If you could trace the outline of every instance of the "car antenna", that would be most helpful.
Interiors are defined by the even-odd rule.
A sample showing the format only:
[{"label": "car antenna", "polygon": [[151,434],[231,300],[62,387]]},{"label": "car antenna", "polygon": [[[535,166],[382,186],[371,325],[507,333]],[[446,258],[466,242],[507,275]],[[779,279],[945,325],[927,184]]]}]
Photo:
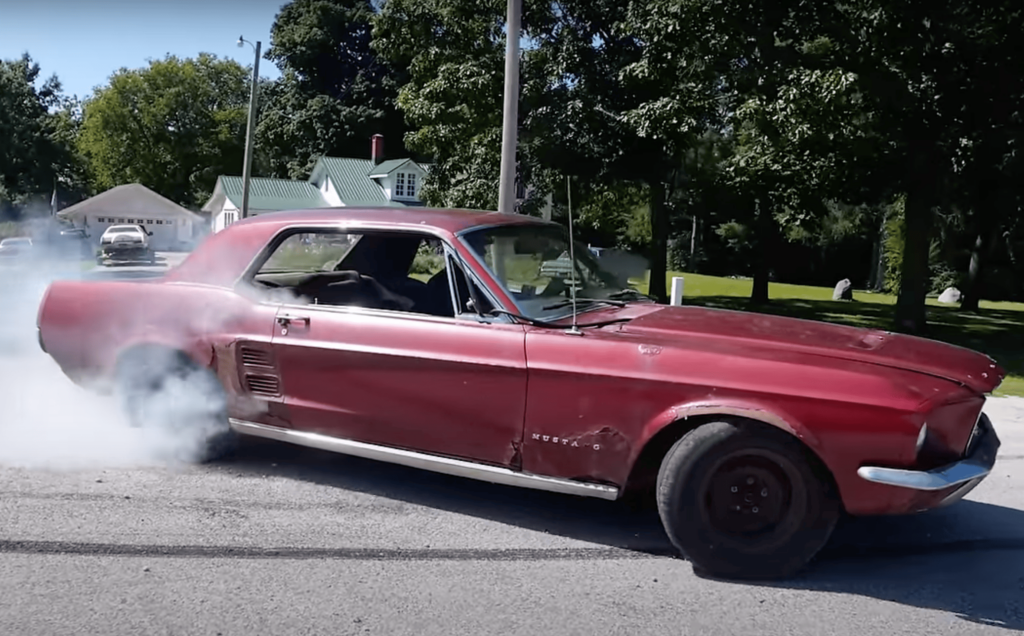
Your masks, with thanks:
[{"label": "car antenna", "polygon": [[577,322],[576,277],[576,265],[574,255],[573,222],[572,217],[571,186],[571,176],[567,175],[566,178],[567,183],[569,238],[570,272],[570,296],[572,307],[572,327],[566,332],[571,335],[583,335],[583,332],[579,330]]}]

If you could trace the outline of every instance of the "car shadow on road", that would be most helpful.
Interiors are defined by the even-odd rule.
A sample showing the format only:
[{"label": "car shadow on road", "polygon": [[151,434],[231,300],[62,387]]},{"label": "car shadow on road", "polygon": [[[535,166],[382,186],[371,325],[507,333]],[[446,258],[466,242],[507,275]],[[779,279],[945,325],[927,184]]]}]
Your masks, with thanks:
[{"label": "car shadow on road", "polygon": [[[837,529],[830,543],[802,574],[786,581],[754,584],[762,586],[865,596],[909,606],[949,612],[966,621],[1024,632],[1024,511],[967,500],[950,507],[914,516],[847,519]],[[625,504],[502,486],[283,444],[247,439],[236,456],[210,468],[300,480],[479,518],[595,544],[670,558],[676,555],[664,532],[656,511],[632,508]]]}]

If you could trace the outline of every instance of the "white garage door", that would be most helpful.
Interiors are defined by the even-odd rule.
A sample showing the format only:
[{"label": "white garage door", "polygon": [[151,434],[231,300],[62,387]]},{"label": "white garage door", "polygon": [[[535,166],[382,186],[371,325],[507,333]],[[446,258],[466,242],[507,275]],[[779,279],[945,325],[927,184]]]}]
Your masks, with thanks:
[{"label": "white garage door", "polygon": [[158,251],[174,249],[179,241],[179,225],[184,225],[187,221],[175,219],[157,219],[138,216],[99,216],[88,219],[88,228],[91,239],[97,245],[103,233],[110,225],[125,224],[137,224],[143,226],[148,232],[152,233],[150,240],[152,248]]}]

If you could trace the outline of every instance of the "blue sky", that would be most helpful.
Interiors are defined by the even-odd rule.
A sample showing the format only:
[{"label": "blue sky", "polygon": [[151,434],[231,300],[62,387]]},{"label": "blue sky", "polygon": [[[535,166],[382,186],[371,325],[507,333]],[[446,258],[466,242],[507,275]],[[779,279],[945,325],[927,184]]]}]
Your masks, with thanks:
[{"label": "blue sky", "polygon": [[[92,94],[94,88],[105,84],[112,73],[121,67],[138,68],[146,66],[149,59],[161,59],[168,53],[183,57],[193,57],[203,52],[234,59],[246,66],[251,65],[254,55],[252,47],[237,48],[239,34],[253,42],[261,40],[264,53],[268,47],[271,26],[284,0],[0,0],[0,59],[18,58],[26,51],[40,64],[43,80],[56,72],[62,83],[64,92],[84,98]],[[259,75],[275,79],[280,74],[271,61],[261,59]]]}]

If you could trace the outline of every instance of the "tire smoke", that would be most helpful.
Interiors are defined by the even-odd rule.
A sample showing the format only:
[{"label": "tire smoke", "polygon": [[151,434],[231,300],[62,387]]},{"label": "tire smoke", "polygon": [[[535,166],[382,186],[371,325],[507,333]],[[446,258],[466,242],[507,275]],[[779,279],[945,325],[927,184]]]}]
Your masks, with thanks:
[{"label": "tire smoke", "polygon": [[224,421],[215,419],[223,405],[207,380],[198,374],[182,375],[162,384],[147,400],[149,416],[142,426],[132,426],[120,397],[99,395],[73,383],[38,343],[36,320],[39,304],[49,284],[58,279],[86,279],[80,259],[57,257],[43,249],[31,257],[0,262],[0,466],[65,470],[97,468],[183,465],[204,459],[206,440]]}]

